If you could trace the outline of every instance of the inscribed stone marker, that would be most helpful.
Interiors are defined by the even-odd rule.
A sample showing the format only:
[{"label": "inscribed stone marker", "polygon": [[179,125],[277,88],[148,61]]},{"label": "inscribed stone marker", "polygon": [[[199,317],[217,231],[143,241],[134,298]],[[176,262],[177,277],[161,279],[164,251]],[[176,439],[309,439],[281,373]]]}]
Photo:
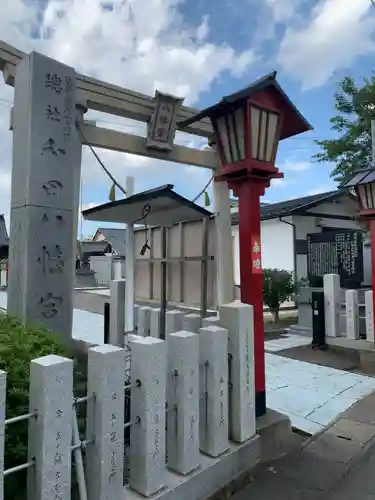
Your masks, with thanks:
[{"label": "inscribed stone marker", "polygon": [[214,325],[200,328],[199,342],[200,344],[200,450],[211,456],[216,457],[225,452],[228,448],[228,332],[226,329]]},{"label": "inscribed stone marker", "polygon": [[60,334],[65,344],[71,340],[75,257],[72,242],[77,236],[73,234],[77,192],[74,168],[80,168],[81,145],[75,125],[76,77],[74,69],[33,51],[18,63],[15,82],[13,156],[11,204],[8,311],[24,322],[40,322],[50,329]]},{"label": "inscribed stone marker", "polygon": [[165,403],[166,381],[166,341],[150,337],[130,336],[129,341],[132,353],[131,378],[134,382],[139,380],[140,384],[132,389],[131,404],[131,418],[132,424],[131,429],[130,472],[129,483],[132,488],[142,495],[147,497],[152,495],[165,486]]},{"label": "inscribed stone marker", "polygon": [[37,411],[37,418],[29,419],[28,444],[28,461],[35,459],[35,467],[28,469],[28,500],[63,500],[70,498],[71,484],[71,456],[73,401],[73,361],[56,355],[50,355],[30,361],[30,367],[29,412]]},{"label": "inscribed stone marker", "polygon": [[169,334],[167,341],[168,345],[167,397],[168,409],[176,407],[176,411],[169,411],[167,417],[167,441],[168,467],[175,471],[185,475],[196,469],[200,465],[199,444],[199,335],[184,331]]},{"label": "inscribed stone marker", "polygon": [[89,500],[103,500],[120,498],[123,488],[124,440],[124,408],[125,404],[124,391],[125,350],[111,345],[103,345],[89,349],[88,360],[88,393],[89,399],[87,409],[87,440],[94,439],[94,443],[90,444],[86,453],[87,487]]},{"label": "inscribed stone marker", "polygon": [[228,330],[228,350],[230,367],[229,371],[231,388],[229,394],[229,434],[231,439],[237,442],[243,442],[254,436],[256,431],[255,412],[255,393],[254,370],[254,330],[253,307],[236,301],[226,305],[220,306],[220,319],[222,326]]}]

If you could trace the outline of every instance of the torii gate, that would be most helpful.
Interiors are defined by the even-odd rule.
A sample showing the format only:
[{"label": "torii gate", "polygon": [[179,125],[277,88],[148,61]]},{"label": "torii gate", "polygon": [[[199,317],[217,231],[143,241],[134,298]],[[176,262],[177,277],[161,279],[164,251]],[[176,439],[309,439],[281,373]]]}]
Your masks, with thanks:
[{"label": "torii gate", "polygon": [[[0,65],[5,83],[15,87],[14,108],[11,115],[11,125],[14,129],[11,216],[11,231],[8,297],[8,311],[24,321],[40,321],[52,330],[60,332],[67,343],[71,339],[77,221],[78,217],[80,172],[82,144],[210,169],[216,173],[219,168],[219,159],[213,150],[201,150],[172,144],[166,151],[147,146],[145,138],[99,127],[83,119],[86,110],[90,109],[148,123],[154,119],[159,104],[157,99],[76,73],[74,69],[35,52],[28,55],[0,40]],[[216,262],[218,306],[234,299],[234,288],[229,194],[227,182],[215,182],[213,186],[216,234]],[[213,132],[210,120],[206,119],[183,128],[184,132],[208,138],[212,138]],[[196,109],[181,106],[174,119],[174,123],[190,118],[197,113]],[[79,135],[74,124],[76,120],[83,134]],[[18,278],[22,275],[22,286]]]}]

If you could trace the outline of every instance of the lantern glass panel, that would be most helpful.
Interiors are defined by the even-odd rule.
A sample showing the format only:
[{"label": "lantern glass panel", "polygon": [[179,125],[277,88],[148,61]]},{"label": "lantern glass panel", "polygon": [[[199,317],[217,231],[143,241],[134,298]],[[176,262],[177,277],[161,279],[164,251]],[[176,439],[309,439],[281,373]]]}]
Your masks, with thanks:
[{"label": "lantern glass panel", "polygon": [[221,117],[217,119],[216,124],[219,136],[219,138],[221,145],[225,163],[227,164],[231,163],[231,157],[229,141],[229,137],[226,124],[225,116],[221,116]]},{"label": "lantern glass panel", "polygon": [[238,108],[234,113],[235,131],[237,138],[238,151],[240,160],[245,160],[245,131],[244,112],[244,108]]},{"label": "lantern glass panel", "polygon": [[251,147],[252,157],[260,161],[269,162],[273,161],[273,156],[279,119],[279,115],[276,113],[268,111],[265,109],[261,109],[254,106],[250,106],[251,138]]},{"label": "lantern glass panel", "polygon": [[254,159],[258,158],[258,145],[259,141],[260,119],[261,110],[258,108],[251,106],[250,111],[250,115],[251,131],[250,129],[251,137],[251,148],[252,156]]},{"label": "lantern glass panel", "polygon": [[266,155],[265,160],[270,163],[273,159],[274,146],[275,146],[277,130],[279,117],[276,113],[268,113],[268,127],[267,140]]},{"label": "lantern glass panel", "polygon": [[227,130],[229,141],[230,154],[231,158],[231,163],[235,163],[236,162],[240,159],[237,145],[236,130],[234,118],[234,114],[233,113],[226,115],[226,122]]},{"label": "lantern glass panel", "polygon": [[267,111],[263,110],[261,110],[259,127],[260,131],[259,130],[258,152],[257,158],[261,161],[265,161],[265,154],[267,143],[267,135],[268,127],[267,125],[268,115]]}]

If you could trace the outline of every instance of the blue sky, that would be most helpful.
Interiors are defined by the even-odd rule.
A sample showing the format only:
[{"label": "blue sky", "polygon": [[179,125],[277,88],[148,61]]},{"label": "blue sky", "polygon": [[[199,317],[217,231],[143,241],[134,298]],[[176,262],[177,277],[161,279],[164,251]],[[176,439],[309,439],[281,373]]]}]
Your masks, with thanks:
[{"label": "blue sky", "polygon": [[[75,67],[78,71],[149,94],[158,89],[184,96],[187,104],[203,108],[274,69],[278,70],[278,80],[293,101],[314,127],[313,131],[281,143],[276,163],[286,177],[270,187],[263,199],[272,202],[329,190],[335,187],[329,175],[333,165],[316,164],[311,156],[319,150],[313,140],[333,137],[328,123],[333,111],[333,94],[341,77],[351,75],[359,80],[372,72],[374,55],[375,9],[369,0],[230,0],[5,0],[6,7],[0,21],[0,37],[23,51],[38,50]],[[126,175],[135,175],[137,191],[167,183],[175,184],[176,191],[189,198],[195,197],[210,176],[209,171],[108,152],[98,151],[104,162],[119,181],[123,183]],[[0,212],[9,213],[11,162],[11,134],[7,129],[9,111],[13,98],[13,90],[0,83]],[[85,151],[83,157],[83,205],[87,207],[108,201],[110,182],[104,175],[89,151]],[[90,112],[87,117],[98,120],[98,125],[144,135],[144,124],[120,120],[116,117]],[[95,231],[97,224],[84,223],[85,235]],[[190,141],[186,136],[178,138],[184,145]]]}]

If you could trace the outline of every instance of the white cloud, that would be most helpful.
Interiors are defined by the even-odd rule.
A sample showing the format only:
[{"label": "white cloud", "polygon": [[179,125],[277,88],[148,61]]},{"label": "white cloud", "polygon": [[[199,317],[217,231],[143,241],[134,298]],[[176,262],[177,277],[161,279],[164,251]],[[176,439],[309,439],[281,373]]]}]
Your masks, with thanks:
[{"label": "white cloud", "polygon": [[271,11],[273,18],[276,23],[283,22],[287,21],[295,16],[297,9],[301,5],[301,0],[265,0],[265,4]]},{"label": "white cloud", "polygon": [[287,160],[278,167],[280,171],[299,172],[305,171],[309,169],[312,165],[310,162],[306,161],[301,161]]},{"label": "white cloud", "polygon": [[[185,104],[193,104],[202,92],[209,90],[216,79],[226,71],[235,77],[242,75],[256,59],[256,53],[251,49],[237,52],[227,44],[216,44],[208,41],[210,26],[209,17],[205,16],[199,26],[190,25],[179,13],[179,0],[112,0],[108,3],[101,0],[49,0],[44,11],[40,13],[41,3],[18,0],[5,0],[6,5],[0,17],[0,33],[3,40],[26,52],[37,50],[76,68],[79,72],[153,96],[155,88],[185,97]],[[120,182],[124,182],[126,175],[136,175],[136,190],[142,190],[169,182],[174,183],[185,191],[197,191],[197,177],[191,175],[187,167],[108,151],[98,151],[109,170]],[[0,211],[9,214],[11,154],[12,134],[8,131],[9,105],[3,102],[13,100],[13,90],[4,85],[0,79]],[[82,162],[84,183],[84,203],[91,203],[91,189],[96,188],[95,198],[102,196],[106,202],[110,183],[90,152],[85,149]],[[88,113],[89,118],[113,122],[104,125],[140,135],[145,134],[145,125],[95,113]],[[205,141],[178,134],[177,142],[202,147]]]},{"label": "white cloud", "polygon": [[332,183],[323,184],[316,187],[312,189],[307,192],[306,196],[314,195],[331,191],[335,190],[337,186],[332,182]]},{"label": "white cloud", "polygon": [[375,10],[369,0],[320,0],[310,13],[308,20],[288,28],[280,44],[277,59],[282,68],[301,80],[304,90],[325,84],[336,70],[346,68],[352,65],[357,58],[375,50],[375,44],[373,38],[375,27]]},{"label": "white cloud", "polygon": [[272,179],[271,183],[271,187],[274,187],[281,188],[285,187],[290,183],[284,179],[280,178],[274,178],[276,179]]}]

